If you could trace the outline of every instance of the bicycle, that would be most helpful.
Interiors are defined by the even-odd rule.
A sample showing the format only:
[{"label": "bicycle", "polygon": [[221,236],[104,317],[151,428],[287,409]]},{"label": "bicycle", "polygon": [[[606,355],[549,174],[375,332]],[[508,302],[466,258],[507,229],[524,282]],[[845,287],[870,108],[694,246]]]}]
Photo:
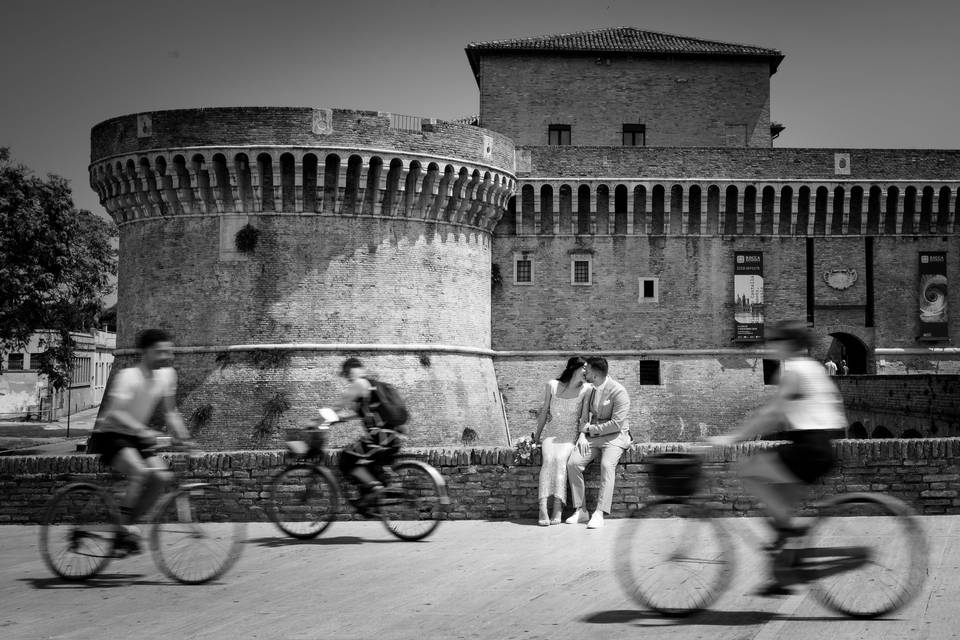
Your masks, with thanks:
[{"label": "bicycle", "polygon": [[[783,544],[768,544],[766,548],[774,577],[783,587],[811,583],[814,597],[829,609],[854,618],[875,618],[902,608],[920,592],[927,574],[927,542],[912,509],[902,501],[886,494],[858,492],[836,495],[811,504],[814,514],[808,527]],[[731,535],[709,504],[711,497],[696,494],[703,470],[703,453],[666,453],[647,458],[654,493],[664,496],[636,509],[615,544],[618,579],[628,595],[638,603],[668,617],[683,617],[706,610],[729,586],[735,558]]]},{"label": "bicycle", "polygon": [[[325,423],[321,426],[289,431],[287,440],[288,462],[271,477],[265,509],[271,521],[285,534],[303,540],[316,538],[330,526],[339,512],[341,495],[340,486],[333,472],[323,463],[329,426]],[[375,496],[367,508],[367,516],[380,519],[391,534],[402,540],[415,541],[424,539],[437,528],[450,503],[444,478],[435,468],[423,461],[401,455],[397,460],[383,469],[384,490]],[[349,500],[355,509],[358,505],[358,500]]]},{"label": "bicycle", "polygon": [[[147,519],[150,528],[149,545],[154,561],[164,574],[179,582],[187,584],[202,584],[220,577],[236,563],[240,555],[245,534],[245,523],[205,522],[200,520],[200,513],[218,515],[227,514],[222,493],[218,487],[202,482],[179,484],[174,474],[174,481],[154,507]],[[41,522],[39,541],[40,552],[47,566],[58,576],[69,581],[84,581],[102,572],[113,559],[123,557],[115,547],[117,535],[122,529],[120,512],[111,488],[94,482],[74,482],[57,490],[46,505]],[[159,436],[160,446],[168,446],[169,438]]]}]

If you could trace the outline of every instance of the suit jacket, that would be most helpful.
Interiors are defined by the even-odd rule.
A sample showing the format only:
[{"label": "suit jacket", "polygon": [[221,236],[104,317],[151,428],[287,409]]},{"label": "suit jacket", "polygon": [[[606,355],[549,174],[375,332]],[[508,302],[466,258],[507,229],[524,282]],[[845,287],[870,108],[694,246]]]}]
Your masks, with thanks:
[{"label": "suit jacket", "polygon": [[605,383],[601,389],[595,389],[592,393],[588,394],[584,409],[588,414],[587,436],[592,440],[602,438],[599,442],[607,441],[622,447],[628,447],[632,440],[629,430],[628,416],[630,405],[629,397],[625,389],[619,382],[608,376]]}]

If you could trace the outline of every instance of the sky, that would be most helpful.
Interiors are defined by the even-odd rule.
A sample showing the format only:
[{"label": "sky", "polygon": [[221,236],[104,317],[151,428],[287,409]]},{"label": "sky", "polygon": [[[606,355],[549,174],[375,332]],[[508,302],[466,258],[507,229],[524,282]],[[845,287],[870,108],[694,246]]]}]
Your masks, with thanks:
[{"label": "sky", "polygon": [[9,147],[14,160],[43,175],[51,171],[70,180],[76,206],[106,215],[88,181],[90,130],[95,124],[117,115],[165,109],[228,106],[293,106],[361,109],[449,119],[478,114],[478,90],[463,49],[468,43],[625,26],[698,38],[780,49],[786,56],[771,81],[771,119],[786,126],[775,147],[924,148],[960,149],[960,3],[955,0],[475,0],[365,0],[358,2],[315,0],[0,0],[0,146]]}]

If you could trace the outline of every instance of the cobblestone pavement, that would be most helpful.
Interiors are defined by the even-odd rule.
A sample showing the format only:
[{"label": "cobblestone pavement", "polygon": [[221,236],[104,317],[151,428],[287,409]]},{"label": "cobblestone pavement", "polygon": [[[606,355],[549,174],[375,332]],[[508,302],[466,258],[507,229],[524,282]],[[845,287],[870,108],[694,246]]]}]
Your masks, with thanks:
[{"label": "cobblestone pavement", "polygon": [[[337,639],[463,638],[467,639],[704,638],[719,640],[899,638],[936,640],[960,637],[960,613],[954,600],[960,580],[960,552],[953,543],[960,526],[960,516],[923,517],[930,545],[930,574],[922,594],[904,610],[885,620],[849,620],[825,609],[805,591],[778,600],[750,595],[764,575],[760,556],[740,540],[733,585],[709,612],[687,620],[666,620],[640,608],[623,593],[613,574],[613,540],[629,520],[608,520],[604,530],[588,530],[582,525],[539,527],[531,522],[456,521],[443,523],[433,536],[419,543],[397,541],[377,522],[337,522],[317,540],[302,542],[285,538],[269,524],[249,524],[244,554],[232,571],[215,583],[193,587],[173,583],[159,572],[149,554],[112,562],[102,575],[84,584],[65,583],[52,576],[37,551],[37,526],[0,526],[0,637],[11,639],[102,639],[141,637],[308,640]],[[757,520],[739,519],[733,526],[759,528]]]}]

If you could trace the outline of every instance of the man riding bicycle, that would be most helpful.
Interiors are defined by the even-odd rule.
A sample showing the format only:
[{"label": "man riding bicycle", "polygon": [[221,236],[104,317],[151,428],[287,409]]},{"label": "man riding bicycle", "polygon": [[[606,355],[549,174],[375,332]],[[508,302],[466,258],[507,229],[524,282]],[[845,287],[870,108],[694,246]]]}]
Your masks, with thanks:
[{"label": "man riding bicycle", "polygon": [[173,476],[163,461],[156,456],[157,432],[146,426],[158,407],[162,407],[165,422],[179,442],[188,442],[190,435],[175,405],[177,375],[173,367],[173,345],[169,335],[160,329],[147,329],[138,335],[136,345],[141,354],[139,365],[116,371],[110,382],[88,444],[88,451],[100,454],[102,462],[128,477],[129,483],[120,507],[123,529],[117,533],[115,548],[121,555],[140,553],[139,534],[134,526],[140,516],[148,512]]},{"label": "man riding bicycle", "polygon": [[[793,526],[792,517],[805,485],[811,484],[833,469],[835,458],[831,442],[846,426],[842,397],[822,365],[808,355],[812,339],[805,323],[798,321],[786,321],[778,324],[770,331],[767,340],[783,361],[777,394],[771,401],[749,417],[736,433],[711,439],[717,444],[729,444],[776,432],[790,443],[751,456],[741,465],[740,476],[747,491],[762,502],[778,535],[773,547],[779,548],[791,537],[803,533],[803,528]],[[761,591],[760,595],[778,595],[789,593],[785,588],[774,582]]]},{"label": "man riding bicycle", "polygon": [[355,505],[360,515],[367,515],[369,508],[375,501],[378,494],[384,490],[384,468],[393,462],[401,446],[401,436],[394,426],[386,424],[373,401],[375,388],[359,359],[351,357],[342,362],[340,376],[350,381],[340,400],[333,407],[340,419],[359,418],[363,420],[365,435],[341,450],[339,465],[342,474],[358,487],[361,496]]}]

